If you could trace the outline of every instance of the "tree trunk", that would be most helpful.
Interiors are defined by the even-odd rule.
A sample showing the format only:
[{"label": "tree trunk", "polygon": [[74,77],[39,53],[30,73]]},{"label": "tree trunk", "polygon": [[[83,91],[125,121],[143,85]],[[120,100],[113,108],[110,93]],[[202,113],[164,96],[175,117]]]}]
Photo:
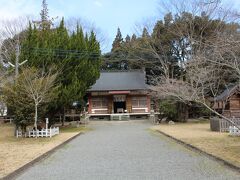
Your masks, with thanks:
[{"label": "tree trunk", "polygon": [[35,104],[35,117],[34,124],[35,130],[37,130],[37,126],[38,112],[38,106],[39,105]]},{"label": "tree trunk", "polygon": [[187,121],[189,114],[188,109],[188,105],[182,102],[177,102],[177,111],[178,121],[183,122],[187,122]]},{"label": "tree trunk", "polygon": [[64,126],[65,118],[66,118],[65,115],[65,105],[63,108],[63,115],[62,122],[62,126]]},{"label": "tree trunk", "polygon": [[189,117],[189,106],[186,104],[184,104],[184,118],[185,122],[187,122]]},{"label": "tree trunk", "polygon": [[17,131],[19,126],[16,124],[15,123],[14,132],[14,136],[17,136]]}]

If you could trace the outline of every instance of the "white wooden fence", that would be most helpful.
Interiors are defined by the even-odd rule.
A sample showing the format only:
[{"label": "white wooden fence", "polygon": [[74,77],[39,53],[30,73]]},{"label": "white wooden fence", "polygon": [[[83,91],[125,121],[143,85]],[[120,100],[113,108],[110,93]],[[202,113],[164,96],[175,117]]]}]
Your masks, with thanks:
[{"label": "white wooden fence", "polygon": [[232,136],[240,136],[240,131],[237,127],[233,126],[230,126],[229,129],[229,134]]},{"label": "white wooden fence", "polygon": [[[229,127],[232,126],[232,123],[229,122],[221,118],[219,118],[219,122],[220,132],[229,132]],[[232,118],[231,120],[238,126],[240,126],[240,118]]]},{"label": "white wooden fence", "polygon": [[59,134],[59,127],[54,127],[49,129],[35,130],[29,130],[24,134],[20,131],[17,130],[17,134],[16,132],[17,137],[24,137],[22,136],[27,137],[53,137],[55,135]]}]

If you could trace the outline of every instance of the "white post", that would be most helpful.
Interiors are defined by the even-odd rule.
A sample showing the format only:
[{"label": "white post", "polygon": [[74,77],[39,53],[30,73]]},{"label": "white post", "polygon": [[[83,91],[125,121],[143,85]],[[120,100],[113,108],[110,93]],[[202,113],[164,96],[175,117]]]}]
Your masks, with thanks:
[{"label": "white post", "polygon": [[46,119],[46,131],[48,129],[48,125],[49,121],[48,118],[44,118]]},{"label": "white post", "polygon": [[52,129],[50,127],[50,139],[52,136]]}]

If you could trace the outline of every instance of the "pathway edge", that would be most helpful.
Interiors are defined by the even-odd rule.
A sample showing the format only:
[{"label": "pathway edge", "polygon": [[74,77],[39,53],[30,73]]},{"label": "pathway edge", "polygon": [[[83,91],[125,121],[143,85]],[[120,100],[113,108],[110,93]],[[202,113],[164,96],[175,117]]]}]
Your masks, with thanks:
[{"label": "pathway edge", "polygon": [[238,172],[240,172],[240,167],[233,164],[221,158],[207,152],[197,147],[185,142],[170,135],[163,132],[164,131],[158,130],[154,130],[157,132],[173,140],[179,144],[180,144],[189,149],[202,154],[212,159],[217,161],[218,162],[219,162],[228,167]]},{"label": "pathway edge", "polygon": [[26,171],[27,170],[39,162],[47,158],[55,152],[74,139],[82,134],[84,134],[85,133],[81,132],[77,134],[63,142],[52,149],[37,157],[31,161],[17,169],[16,170],[1,178],[0,179],[1,180],[10,180],[15,178]]}]

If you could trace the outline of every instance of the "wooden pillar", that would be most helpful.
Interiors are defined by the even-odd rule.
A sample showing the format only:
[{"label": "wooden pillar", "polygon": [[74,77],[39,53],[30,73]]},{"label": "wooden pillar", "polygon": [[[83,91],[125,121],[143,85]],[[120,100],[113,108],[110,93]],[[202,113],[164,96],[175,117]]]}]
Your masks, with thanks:
[{"label": "wooden pillar", "polygon": [[91,114],[92,112],[92,98],[91,94],[89,94],[88,99],[88,105],[89,103],[88,109],[88,113]]},{"label": "wooden pillar", "polygon": [[131,113],[132,111],[132,103],[131,96],[127,95],[126,100],[126,109],[128,113]]},{"label": "wooden pillar", "polygon": [[147,104],[148,112],[150,112],[151,108],[151,100],[149,95],[147,95]]},{"label": "wooden pillar", "polygon": [[113,96],[109,96],[108,99],[108,113],[111,114],[112,114],[113,100]]}]

